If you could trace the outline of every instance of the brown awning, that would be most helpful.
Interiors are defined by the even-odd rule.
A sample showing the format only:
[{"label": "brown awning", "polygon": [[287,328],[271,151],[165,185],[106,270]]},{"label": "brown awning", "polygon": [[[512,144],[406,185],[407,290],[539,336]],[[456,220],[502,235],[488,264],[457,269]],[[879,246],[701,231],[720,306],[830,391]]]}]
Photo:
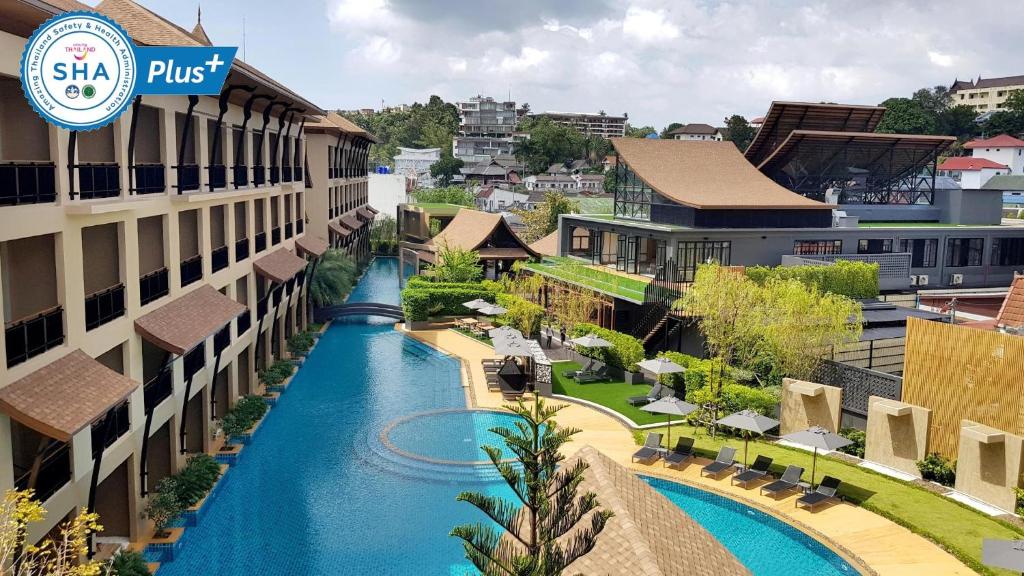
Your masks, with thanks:
[{"label": "brown awning", "polygon": [[305,260],[297,256],[289,250],[282,248],[254,261],[253,266],[256,272],[264,276],[277,283],[284,283],[291,279],[299,272],[305,268],[306,264]]},{"label": "brown awning", "polygon": [[365,207],[361,207],[357,209],[358,215],[364,218],[368,221],[372,221],[375,217],[375,213],[370,211]]},{"label": "brown awning", "polygon": [[349,228],[353,231],[358,230],[363,224],[355,216],[350,214],[345,215],[341,216],[340,221],[341,223]]},{"label": "brown awning", "polygon": [[328,225],[330,229],[344,238],[348,237],[352,232],[337,222],[332,222]]},{"label": "brown awning", "polygon": [[247,310],[246,306],[229,298],[207,284],[202,286],[139,318],[135,322],[136,331],[144,338],[162,349],[175,354],[183,354],[215,333],[239,315]]},{"label": "brown awning", "polygon": [[296,246],[302,251],[315,257],[318,257],[325,253],[329,246],[327,242],[320,238],[311,236],[307,234],[296,240]]},{"label": "brown awning", "polygon": [[525,250],[521,248],[505,248],[485,247],[477,250],[480,259],[527,259],[532,256]]},{"label": "brown awning", "polygon": [[65,442],[70,441],[73,435],[102,417],[108,410],[123,401],[141,384],[106,367],[77,348],[69,354],[0,389],[0,409],[13,419],[47,436]]}]

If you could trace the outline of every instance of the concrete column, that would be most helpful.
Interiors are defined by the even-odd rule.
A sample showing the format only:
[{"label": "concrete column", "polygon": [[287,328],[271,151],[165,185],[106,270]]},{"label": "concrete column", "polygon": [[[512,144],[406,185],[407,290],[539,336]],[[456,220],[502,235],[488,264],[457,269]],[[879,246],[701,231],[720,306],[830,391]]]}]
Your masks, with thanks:
[{"label": "concrete column", "polygon": [[171,108],[159,107],[159,114],[161,134],[161,154],[165,168],[165,178],[168,194],[176,194],[177,176],[177,171],[172,168],[178,164],[177,158],[178,150],[176,138],[176,134],[175,111]]},{"label": "concrete column", "polygon": [[194,133],[196,140],[196,162],[199,167],[199,171],[200,191],[208,190],[209,178],[209,173],[207,169],[210,161],[210,148],[208,142],[208,136],[207,117],[197,114],[198,110],[193,112]]},{"label": "concrete column", "polygon": [[113,125],[114,152],[115,160],[118,164],[119,169],[120,187],[120,198],[125,199],[129,194],[130,183],[129,174],[129,166],[128,145],[130,134],[132,108],[130,105],[125,114],[115,121]]}]

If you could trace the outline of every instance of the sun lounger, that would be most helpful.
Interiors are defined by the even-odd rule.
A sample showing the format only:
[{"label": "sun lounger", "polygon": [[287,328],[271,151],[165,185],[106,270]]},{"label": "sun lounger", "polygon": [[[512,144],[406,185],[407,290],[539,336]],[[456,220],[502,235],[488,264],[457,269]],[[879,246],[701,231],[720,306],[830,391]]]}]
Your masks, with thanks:
[{"label": "sun lounger", "polygon": [[732,468],[735,464],[735,460],[736,448],[727,446],[723,446],[720,450],[714,462],[710,463],[702,468],[701,475],[706,474],[710,476],[716,476]]},{"label": "sun lounger", "polygon": [[784,492],[798,488],[799,483],[804,470],[801,466],[789,465],[784,472],[780,479],[763,486],[760,489],[761,494],[775,495]]},{"label": "sun lounger", "polygon": [[745,487],[749,483],[761,479],[765,477],[772,462],[772,458],[759,455],[749,469],[743,471],[733,476],[731,480],[732,485],[738,484]]},{"label": "sun lounger", "polygon": [[797,499],[795,505],[798,507],[802,505],[807,507],[812,510],[817,506],[836,499],[836,494],[838,489],[841,484],[840,480],[829,476],[825,476],[820,484],[814,491],[804,495]]},{"label": "sun lounger", "polygon": [[591,358],[588,362],[586,366],[580,370],[568,371],[564,372],[564,378],[570,378],[575,379],[579,374],[584,373],[590,372],[592,368],[594,362]]},{"label": "sun lounger", "polygon": [[608,370],[607,366],[602,366],[592,372],[581,372],[576,375],[575,380],[579,383],[583,383],[603,381],[608,379]]},{"label": "sun lounger", "polygon": [[664,456],[664,465],[667,467],[681,465],[694,455],[693,447],[694,445],[694,438],[682,437],[677,440],[676,447]]},{"label": "sun lounger", "polygon": [[662,456],[661,444],[662,438],[662,434],[658,433],[648,433],[643,447],[632,455],[632,462],[640,462],[648,464],[652,463]]},{"label": "sun lounger", "polygon": [[637,406],[645,405],[655,400],[659,399],[664,387],[661,383],[656,383],[646,395],[633,396],[628,398],[628,402],[630,405]]}]

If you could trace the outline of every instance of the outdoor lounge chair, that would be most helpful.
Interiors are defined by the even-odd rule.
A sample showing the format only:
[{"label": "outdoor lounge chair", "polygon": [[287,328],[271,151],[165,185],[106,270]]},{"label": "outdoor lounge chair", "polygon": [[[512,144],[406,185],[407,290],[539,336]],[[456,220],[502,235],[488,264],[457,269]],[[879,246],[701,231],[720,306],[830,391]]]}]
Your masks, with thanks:
[{"label": "outdoor lounge chair", "polygon": [[840,480],[826,475],[815,490],[800,497],[795,503],[798,508],[801,504],[812,510],[817,506],[836,499],[836,494],[838,489],[841,484]]},{"label": "outdoor lounge chair", "polygon": [[637,406],[645,405],[658,399],[661,397],[660,395],[664,386],[660,383],[656,383],[647,394],[643,395],[629,397],[627,401],[630,405]]},{"label": "outdoor lounge chair", "polygon": [[602,381],[608,379],[608,370],[607,366],[602,366],[592,372],[585,372],[577,373],[575,379],[578,383],[582,383]]},{"label": "outdoor lounge chair", "polygon": [[735,464],[735,460],[736,448],[726,446],[722,446],[714,461],[703,467],[701,473],[702,477],[705,473],[711,476],[716,476],[732,468]]},{"label": "outdoor lounge chair", "polygon": [[751,467],[733,476],[731,480],[732,485],[738,484],[745,487],[749,483],[764,478],[767,474],[769,468],[773,461],[772,458],[758,455]]},{"label": "outdoor lounge chair", "polygon": [[641,462],[649,464],[657,460],[662,454],[661,444],[662,438],[662,434],[658,433],[648,433],[644,445],[638,451],[633,454],[632,459],[633,462]]},{"label": "outdoor lounge chair", "polygon": [[773,496],[777,494],[798,488],[799,483],[804,470],[801,466],[789,465],[784,472],[780,479],[763,486],[759,489],[761,494],[769,494]]},{"label": "outdoor lounge chair", "polygon": [[564,372],[564,377],[573,379],[577,378],[579,374],[587,373],[591,371],[594,362],[591,358],[588,362],[586,366],[580,370],[573,370]]},{"label": "outdoor lounge chair", "polygon": [[682,437],[677,440],[676,447],[664,456],[664,465],[667,467],[681,465],[694,455],[694,439],[689,437]]}]

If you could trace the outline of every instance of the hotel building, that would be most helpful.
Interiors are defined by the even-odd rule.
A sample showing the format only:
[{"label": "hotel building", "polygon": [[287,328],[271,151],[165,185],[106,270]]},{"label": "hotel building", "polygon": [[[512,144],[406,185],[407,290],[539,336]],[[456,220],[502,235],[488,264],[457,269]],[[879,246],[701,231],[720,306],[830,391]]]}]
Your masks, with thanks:
[{"label": "hotel building", "polygon": [[20,90],[19,59],[28,36],[47,19],[66,10],[97,10],[122,24],[138,45],[200,46],[210,42],[199,23],[191,33],[129,0],[104,0],[96,9],[68,0],[12,0],[0,6],[0,303],[4,329],[0,336],[0,490],[32,488],[48,510],[46,521],[31,525],[30,541],[34,543],[59,522],[87,507],[101,514],[104,538],[135,540],[145,535],[144,506],[157,481],[179,470],[189,454],[213,450],[218,419],[243,395],[262,392],[256,373],[286,354],[286,339],[309,322],[308,280],[329,243],[363,260],[368,256],[367,153],[373,137],[349,122],[325,111],[246,63],[235,59],[221,94],[210,96],[142,96],[115,123],[91,132],[70,132],[45,123],[29,106]]}]

